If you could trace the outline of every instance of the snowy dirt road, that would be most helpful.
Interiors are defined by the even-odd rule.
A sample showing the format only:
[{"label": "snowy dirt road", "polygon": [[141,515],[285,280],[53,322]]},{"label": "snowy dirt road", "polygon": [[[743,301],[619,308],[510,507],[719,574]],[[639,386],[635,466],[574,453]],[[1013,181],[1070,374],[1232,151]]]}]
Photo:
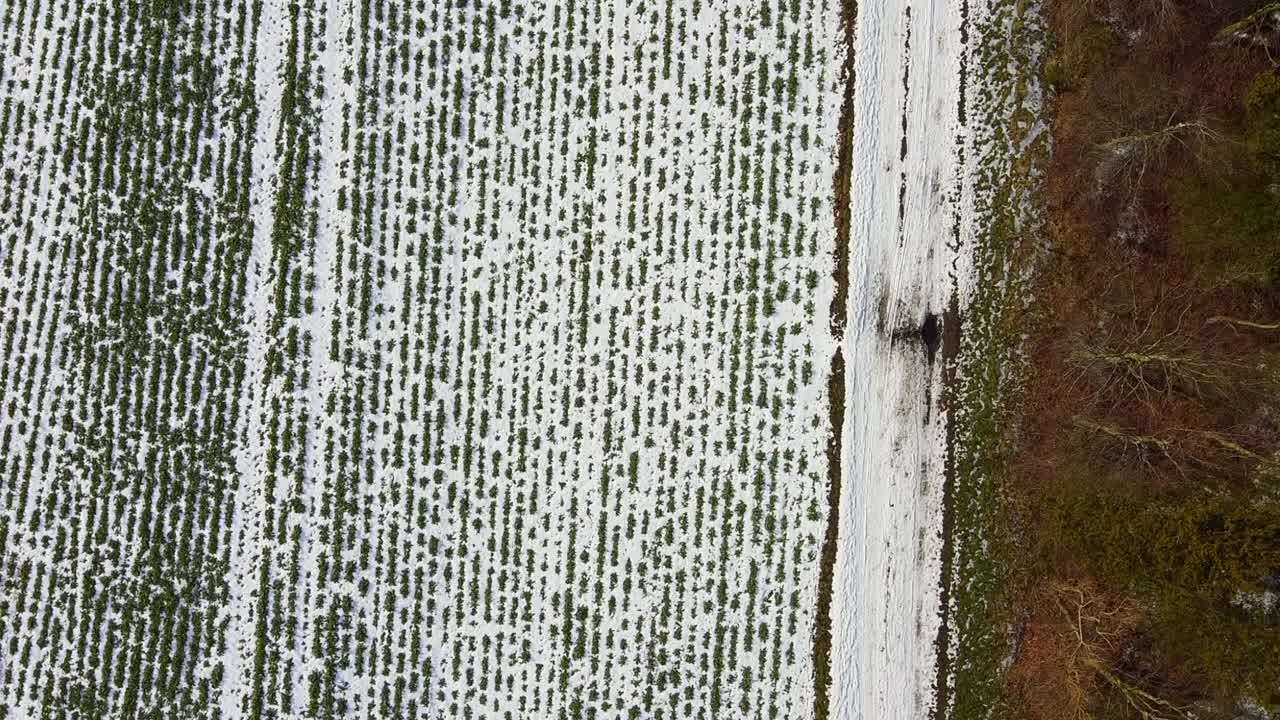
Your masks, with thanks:
[{"label": "snowy dirt road", "polygon": [[942,407],[944,352],[931,359],[919,332],[928,312],[943,315],[954,293],[962,306],[968,291],[966,171],[962,164],[962,72],[967,4],[960,0],[894,0],[859,3],[855,39],[848,320],[842,347],[847,367],[841,455],[842,485],[832,607],[832,716],[840,719],[928,717],[937,698],[938,660],[934,642],[939,638],[947,415]]}]

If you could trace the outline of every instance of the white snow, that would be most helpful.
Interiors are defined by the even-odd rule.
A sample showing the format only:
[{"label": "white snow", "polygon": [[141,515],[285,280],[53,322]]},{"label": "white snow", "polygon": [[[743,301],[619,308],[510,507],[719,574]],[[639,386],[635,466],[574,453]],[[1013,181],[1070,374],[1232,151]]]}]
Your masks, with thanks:
[{"label": "white snow", "polygon": [[967,248],[954,246],[953,225],[964,212],[964,173],[957,163],[957,144],[962,136],[958,117],[961,4],[958,0],[891,0],[859,3],[855,51],[856,70],[848,324],[843,343],[847,369],[839,537],[833,595],[832,707],[840,720],[925,717],[933,705],[936,670],[935,642],[939,621],[942,501],[946,418],[941,406],[941,353],[931,367],[917,332],[927,312],[943,314],[953,291],[967,297]]}]

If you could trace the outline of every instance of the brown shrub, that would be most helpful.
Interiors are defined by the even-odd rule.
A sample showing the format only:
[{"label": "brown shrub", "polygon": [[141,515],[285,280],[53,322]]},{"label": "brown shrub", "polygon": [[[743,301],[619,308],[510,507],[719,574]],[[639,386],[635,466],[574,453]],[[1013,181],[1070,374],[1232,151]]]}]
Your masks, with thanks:
[{"label": "brown shrub", "polygon": [[1033,610],[1022,631],[1019,654],[1009,673],[1012,704],[1025,720],[1072,720],[1089,717],[1091,698],[1104,678],[1101,672],[1109,672],[1123,655],[1142,619],[1142,613],[1133,601],[1106,593],[1095,580],[1087,578],[1054,578],[1036,589]]}]

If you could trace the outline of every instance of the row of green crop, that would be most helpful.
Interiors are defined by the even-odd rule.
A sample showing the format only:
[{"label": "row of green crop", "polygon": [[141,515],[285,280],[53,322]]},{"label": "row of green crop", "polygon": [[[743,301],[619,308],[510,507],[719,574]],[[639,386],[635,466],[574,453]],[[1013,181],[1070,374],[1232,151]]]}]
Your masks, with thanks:
[{"label": "row of green crop", "polygon": [[[29,443],[12,472],[33,477],[41,498],[65,486],[58,522],[71,523],[83,506],[103,532],[91,543],[107,562],[75,602],[105,608],[76,638],[110,637],[107,653],[78,666],[89,684],[77,703],[106,712],[159,707],[158,676],[191,712],[212,713],[224,694],[253,718],[301,706],[313,715],[492,707],[518,681],[538,689],[551,670],[530,669],[529,636],[550,627],[557,684],[514,699],[531,713],[604,711],[611,668],[635,668],[634,647],[653,646],[644,699],[629,710],[668,716],[704,716],[769,713],[804,661],[799,584],[809,563],[817,471],[783,438],[810,425],[813,412],[793,399],[813,382],[812,351],[794,317],[815,307],[819,204],[805,201],[822,169],[793,159],[808,150],[812,131],[766,110],[775,103],[819,115],[812,92],[801,93],[793,60],[821,64],[797,2],[758,21],[777,30],[773,59],[730,51],[726,38],[757,21],[739,11],[719,15],[720,53],[695,87],[681,14],[668,3],[655,55],[619,53],[581,65],[557,48],[599,46],[587,33],[600,7],[567,8],[536,43],[521,31],[522,9],[362,4],[348,29],[317,4],[237,5],[207,23],[196,9],[135,3],[98,17],[97,28],[136,52],[85,71],[110,88],[96,101],[82,150],[61,161],[81,188],[81,239],[42,288],[66,278],[73,320],[52,366],[67,369],[66,457],[40,464],[33,424],[16,431]],[[710,193],[662,145],[692,144],[693,136],[665,124],[678,103],[620,91],[634,77],[656,89],[658,74],[697,104],[688,125],[717,136]],[[223,675],[226,627],[212,620],[238,589],[225,574],[230,553],[255,553],[248,619],[252,644],[240,676]],[[164,579],[181,566],[200,568],[196,594],[159,602],[147,619],[118,605],[119,560],[134,561],[139,597],[170,597]],[[473,618],[493,615],[523,629],[522,663],[507,668],[515,634],[470,660],[458,633]],[[24,295],[8,319],[16,355],[29,346],[26,316],[59,316],[44,288]],[[341,122],[337,224],[321,178],[324,124]],[[66,615],[40,571],[15,580],[50,617]],[[36,525],[22,540],[34,544],[47,525],[21,491],[5,514]],[[270,168],[255,166],[254,135],[279,112],[280,134],[267,139]],[[531,612],[567,576],[576,596],[556,599],[560,620]],[[280,22],[282,67],[263,63],[264,28]],[[347,72],[321,74],[318,45],[337,42]],[[256,108],[255,90],[281,77],[282,106]],[[266,511],[235,538],[229,530],[256,494]],[[263,375],[252,366],[251,327],[267,326]],[[267,292],[268,318],[243,317],[250,292]],[[326,95],[353,89],[338,118],[320,115]],[[673,302],[706,307],[688,319],[663,316],[658,308]],[[259,446],[262,464],[241,475],[231,460]],[[169,72],[190,67],[190,90],[174,91]],[[671,281],[689,265],[718,277],[704,289],[693,274]],[[173,482],[158,469],[191,465],[200,471]],[[631,614],[651,605],[663,622],[634,623]],[[21,399],[36,411],[52,405],[44,390]],[[170,657],[185,655],[183,681],[173,684]],[[261,414],[262,437],[243,435],[250,418]],[[253,216],[271,218],[267,235],[254,237]],[[352,689],[360,676],[373,679],[367,697]],[[253,246],[268,249],[264,267],[250,261]],[[621,285],[629,298],[599,309]],[[58,658],[34,661],[52,678]],[[212,199],[186,183],[213,182]],[[494,549],[514,534],[509,559]],[[727,106],[733,126],[710,119]],[[603,451],[591,430],[603,419]],[[515,217],[518,238],[499,229]],[[24,207],[25,175],[13,207]]]}]

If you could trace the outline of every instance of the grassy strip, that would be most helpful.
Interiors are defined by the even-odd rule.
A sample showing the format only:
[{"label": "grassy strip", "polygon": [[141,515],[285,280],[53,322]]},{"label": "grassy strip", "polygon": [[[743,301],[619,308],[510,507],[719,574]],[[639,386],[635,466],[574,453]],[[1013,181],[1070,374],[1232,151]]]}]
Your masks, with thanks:
[{"label": "grassy strip", "polygon": [[1022,0],[993,0],[975,20],[964,93],[972,102],[977,125],[962,153],[970,153],[978,169],[975,180],[976,234],[975,294],[967,310],[952,396],[954,485],[949,499],[954,519],[950,564],[950,698],[940,715],[963,719],[998,716],[1005,667],[1010,653],[1008,630],[1014,617],[1008,589],[1015,550],[1003,493],[1011,441],[1007,435],[1025,362],[1020,352],[1021,322],[1028,304],[1027,284],[1044,221],[1038,198],[1038,185],[1048,154],[1048,136],[1039,122],[1040,102],[1036,87],[1047,36],[1037,7]]}]

